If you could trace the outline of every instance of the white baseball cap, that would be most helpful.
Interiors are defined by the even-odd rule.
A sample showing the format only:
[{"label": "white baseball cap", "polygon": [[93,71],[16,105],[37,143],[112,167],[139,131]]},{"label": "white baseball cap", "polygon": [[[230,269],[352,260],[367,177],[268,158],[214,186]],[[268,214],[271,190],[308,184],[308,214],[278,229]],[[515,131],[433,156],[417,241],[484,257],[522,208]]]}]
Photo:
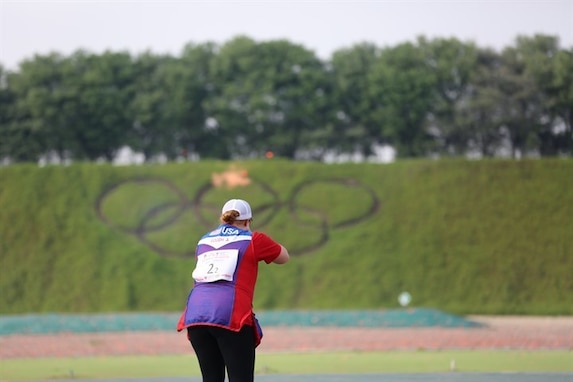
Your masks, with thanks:
[{"label": "white baseball cap", "polygon": [[246,220],[252,218],[252,212],[249,203],[244,200],[240,199],[231,199],[225,203],[222,209],[222,214],[228,211],[234,210],[241,214],[235,220]]}]

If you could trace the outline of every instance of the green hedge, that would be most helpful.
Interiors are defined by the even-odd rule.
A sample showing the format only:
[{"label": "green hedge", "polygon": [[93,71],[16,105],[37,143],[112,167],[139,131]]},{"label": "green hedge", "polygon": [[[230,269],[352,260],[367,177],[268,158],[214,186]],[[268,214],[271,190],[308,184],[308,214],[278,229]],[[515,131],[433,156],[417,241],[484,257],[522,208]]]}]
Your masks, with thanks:
[{"label": "green hedge", "polygon": [[[400,161],[390,164],[327,164],[273,160],[236,162],[206,161],[194,163],[116,167],[109,165],[87,164],[42,167],[23,164],[0,168],[0,313],[166,311],[181,311],[192,283],[193,251],[198,237],[217,224],[221,204],[231,196],[249,199],[255,211],[254,228],[265,231],[289,248],[293,258],[286,266],[261,265],[255,299],[256,309],[378,309],[398,307],[397,296],[404,290],[413,295],[412,306],[434,308],[460,314],[573,314],[573,159],[516,160],[480,160]],[[232,187],[217,183],[228,170],[249,184]]]}]

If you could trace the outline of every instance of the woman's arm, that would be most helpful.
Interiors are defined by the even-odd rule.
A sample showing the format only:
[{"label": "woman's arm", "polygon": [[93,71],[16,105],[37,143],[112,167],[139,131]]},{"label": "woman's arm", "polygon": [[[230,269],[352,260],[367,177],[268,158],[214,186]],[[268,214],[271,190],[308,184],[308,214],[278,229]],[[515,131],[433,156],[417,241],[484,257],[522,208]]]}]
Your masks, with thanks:
[{"label": "woman's arm", "polygon": [[284,246],[280,245],[281,249],[280,253],[277,257],[277,258],[272,262],[278,264],[283,264],[289,261],[290,256],[289,255],[288,251]]}]

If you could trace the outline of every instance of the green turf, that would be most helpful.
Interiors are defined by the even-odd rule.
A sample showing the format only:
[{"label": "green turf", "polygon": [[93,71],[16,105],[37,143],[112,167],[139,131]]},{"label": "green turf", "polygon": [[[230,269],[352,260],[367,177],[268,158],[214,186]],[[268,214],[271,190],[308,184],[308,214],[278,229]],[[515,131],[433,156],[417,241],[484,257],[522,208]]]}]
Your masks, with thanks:
[{"label": "green turf", "polygon": [[[573,372],[573,351],[425,351],[411,352],[391,351],[393,352],[339,352],[317,353],[266,353],[258,354],[256,368],[257,374],[350,374],[354,373],[417,372],[448,372],[455,364],[455,371],[462,372]],[[76,358],[4,359],[0,361],[0,381],[6,381],[85,379],[102,378],[184,377],[201,375],[194,354],[188,355]]]},{"label": "green turf", "polygon": [[[257,317],[263,326],[275,326],[322,327],[326,326],[345,327],[373,327],[377,328],[386,327],[478,327],[480,324],[460,316],[450,314],[433,309],[413,308],[403,309],[371,310],[285,311],[257,311]],[[0,335],[62,333],[72,332],[77,333],[163,330],[172,331],[181,314],[180,312],[164,312],[162,313],[113,313],[91,314],[55,314],[0,315]]]},{"label": "green turf", "polygon": [[[267,233],[287,247],[293,258],[286,266],[260,265],[254,303],[257,310],[355,310],[400,308],[398,295],[407,290],[412,296],[411,307],[436,309],[454,314],[573,315],[573,278],[569,277],[573,266],[573,159],[553,159],[535,160],[439,160],[407,160],[385,165],[352,163],[329,165],[311,162],[265,161],[224,162],[212,161],[124,167],[82,163],[65,166],[14,165],[0,168],[0,269],[10,270],[0,276],[0,314],[143,312],[181,312],[192,284],[193,254],[198,238],[217,224],[222,201],[241,196],[249,200],[255,214],[253,228]],[[217,187],[212,178],[234,168],[247,171],[251,183],[240,188]]]}]

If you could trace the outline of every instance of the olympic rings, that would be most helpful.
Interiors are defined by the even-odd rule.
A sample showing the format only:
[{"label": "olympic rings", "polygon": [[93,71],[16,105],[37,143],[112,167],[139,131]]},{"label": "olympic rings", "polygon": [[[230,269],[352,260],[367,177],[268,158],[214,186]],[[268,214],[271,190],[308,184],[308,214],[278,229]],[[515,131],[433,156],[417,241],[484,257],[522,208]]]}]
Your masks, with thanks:
[{"label": "olympic rings", "polygon": [[[216,188],[210,183],[204,183],[190,200],[174,183],[162,178],[149,177],[132,179],[119,182],[105,189],[96,200],[95,208],[99,219],[107,225],[124,233],[132,235],[159,255],[167,257],[193,257],[196,242],[189,242],[187,248],[180,249],[169,248],[150,236],[166,231],[190,216],[207,230],[212,228],[220,211],[220,205],[209,201],[209,195]],[[327,178],[304,181],[295,186],[288,199],[281,201],[277,192],[266,183],[252,178],[252,184],[260,189],[262,194],[266,195],[264,200],[258,203],[251,202],[257,229],[266,227],[275,217],[275,213],[282,209],[287,209],[287,216],[303,230],[314,235],[299,247],[289,245],[289,252],[294,256],[302,256],[323,246],[329,239],[331,231],[356,224],[374,215],[381,205],[375,191],[353,178]],[[349,216],[330,217],[331,211],[324,211],[309,203],[303,203],[303,198],[317,188],[323,191],[328,189],[333,199],[340,198],[339,203],[350,203],[357,198],[362,200],[366,199],[366,207],[358,211],[347,208],[343,209]],[[112,214],[113,207],[122,201],[121,195],[123,188],[135,188],[136,193],[129,189],[125,194],[140,196],[142,200],[135,208],[134,216],[125,217]],[[137,199],[129,201],[138,204]]]}]

